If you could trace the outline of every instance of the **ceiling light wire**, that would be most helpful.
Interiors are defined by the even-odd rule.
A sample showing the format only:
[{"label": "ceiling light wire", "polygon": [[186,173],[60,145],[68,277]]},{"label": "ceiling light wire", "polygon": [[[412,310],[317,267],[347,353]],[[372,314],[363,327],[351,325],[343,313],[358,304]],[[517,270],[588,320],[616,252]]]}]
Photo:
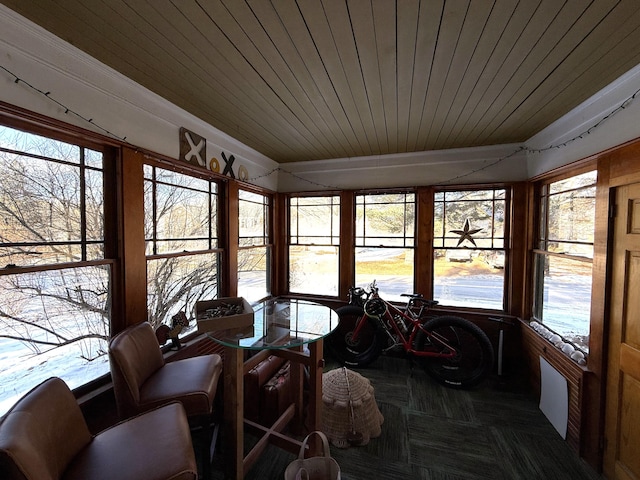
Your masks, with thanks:
[{"label": "ceiling light wire", "polygon": [[[553,144],[543,148],[535,149],[523,145],[512,152],[494,161],[465,173],[450,178],[435,185],[446,185],[455,180],[459,180],[497,165],[519,153],[524,152],[528,154],[538,154],[555,149],[564,148],[578,140],[583,139],[611,118],[630,106],[640,94],[640,88],[618,106],[586,130],[570,139],[558,144]],[[20,77],[1,64],[0,69],[12,77],[14,83],[18,84],[22,83],[33,91],[43,96],[63,109],[65,114],[71,114],[88,123],[108,135],[130,146],[137,147],[126,140],[126,136],[119,136],[93,121],[93,118],[87,118],[52,97],[51,92],[42,90]],[[277,167],[266,173],[246,180],[250,182],[267,177],[277,172],[283,172],[299,180],[318,187],[333,190],[341,190],[340,187],[314,182],[281,167]]]}]

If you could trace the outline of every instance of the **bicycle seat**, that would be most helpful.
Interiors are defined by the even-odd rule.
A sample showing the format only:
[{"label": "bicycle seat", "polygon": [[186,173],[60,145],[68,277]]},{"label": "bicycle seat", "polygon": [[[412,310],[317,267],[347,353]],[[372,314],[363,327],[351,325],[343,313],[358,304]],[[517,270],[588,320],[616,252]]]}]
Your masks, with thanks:
[{"label": "bicycle seat", "polygon": [[423,296],[422,294],[418,293],[414,293],[410,294],[406,293],[401,294],[401,296],[405,297],[418,298],[422,298]]}]

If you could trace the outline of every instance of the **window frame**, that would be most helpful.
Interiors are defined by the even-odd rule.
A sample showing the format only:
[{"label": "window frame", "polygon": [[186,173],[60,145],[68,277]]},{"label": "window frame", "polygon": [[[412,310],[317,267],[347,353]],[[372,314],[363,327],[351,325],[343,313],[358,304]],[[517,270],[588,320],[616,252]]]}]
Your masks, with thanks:
[{"label": "window frame", "polygon": [[[223,207],[222,182],[208,174],[170,162],[162,162],[147,158],[144,163],[143,170],[147,167],[151,168],[153,178],[148,178],[146,170],[143,174],[143,184],[151,183],[151,235],[149,239],[145,233],[145,264],[148,271],[150,262],[175,259],[179,261],[187,257],[194,258],[211,255],[216,255],[217,275],[215,284],[216,298],[220,295],[223,287],[224,275],[223,269],[225,249],[221,246],[224,240],[220,238],[222,211]],[[208,237],[179,237],[158,239],[157,197],[156,193],[158,185],[176,188],[208,195]],[[181,186],[158,179],[156,174],[158,169],[176,174],[191,177],[206,182],[208,186],[207,190],[186,186]],[[205,241],[209,247],[190,250],[183,249],[174,251],[158,252],[158,242],[179,240],[198,241]],[[193,333],[196,325],[194,311],[186,311],[186,316],[191,320],[189,328],[180,332],[181,336],[188,336]],[[155,327],[168,322],[170,318],[152,320],[147,318]],[[149,307],[150,292],[146,291],[148,317],[153,313]],[[151,246],[151,252],[147,252],[149,243]],[[149,286],[148,273],[147,274],[147,290]],[[215,213],[215,221],[210,220]],[[213,211],[214,205],[213,200],[217,211]]]},{"label": "window frame", "polygon": [[[286,220],[287,276],[287,291],[292,294],[304,296],[305,295],[319,297],[317,296],[334,298],[339,295],[340,287],[340,265],[342,238],[341,240],[342,226],[342,199],[340,194],[335,192],[301,192],[286,195]],[[335,279],[336,295],[331,295],[313,292],[302,292],[291,289],[291,277],[292,273],[291,252],[291,247],[332,247],[336,249],[337,255],[337,270],[335,273]],[[297,226],[295,234],[292,230],[292,224],[294,216],[292,212],[293,207],[292,202],[293,199],[313,198],[330,199],[330,202],[318,206],[327,207],[331,210],[330,219],[330,231],[329,235],[300,235],[299,225]],[[308,239],[320,238],[324,239],[329,238],[329,242],[301,242],[299,238]],[[334,211],[337,207],[337,220],[334,219]],[[296,209],[306,206],[295,205]],[[295,218],[300,218],[296,213]]]},{"label": "window frame", "polygon": [[[356,227],[354,230],[354,244],[356,248],[361,247],[366,247],[377,248],[381,247],[388,248],[410,248],[415,250],[416,246],[416,216],[418,201],[418,195],[416,191],[404,189],[394,189],[386,191],[360,191],[355,193],[354,202]],[[363,235],[359,235],[357,225],[357,212],[359,205],[366,206],[368,202],[359,203],[357,198],[364,197],[384,196],[382,195],[404,195],[405,199],[402,203],[405,207],[402,212],[405,218],[402,237],[390,237],[367,236],[366,231],[367,226],[366,219],[366,207],[363,219]],[[375,245],[367,245],[365,241],[359,244],[359,239],[386,239],[389,238],[402,238],[402,245],[385,245],[381,244]],[[406,205],[412,204],[414,212],[413,229],[412,235],[407,235],[406,229]],[[368,205],[381,205],[402,204],[399,202],[373,202]],[[406,202],[407,195],[413,195],[413,202]],[[410,246],[407,243],[407,238],[411,238]]]},{"label": "window frame", "polygon": [[[241,271],[240,258],[241,252],[248,252],[252,250],[265,249],[265,296],[250,300],[257,301],[270,297],[273,291],[273,283],[274,267],[273,263],[274,255],[273,227],[274,223],[274,195],[259,188],[253,188],[248,184],[243,184],[238,186],[237,193],[238,210],[237,263],[237,289],[240,290],[240,281]],[[257,205],[261,205],[263,214],[262,223],[262,236],[243,236],[242,231],[241,206],[243,202],[251,203]],[[261,202],[242,198],[243,192],[252,196],[258,196],[262,198]],[[243,246],[243,239],[253,239]]]},{"label": "window frame", "polygon": [[[364,286],[362,280],[358,281],[358,249],[386,249],[410,251],[413,257],[411,279],[411,286],[406,288],[400,293],[385,292],[384,283],[377,274],[375,279],[383,295],[392,302],[401,302],[401,293],[414,292],[416,287],[416,256],[419,252],[417,235],[418,229],[417,220],[418,222],[419,195],[416,189],[400,188],[393,189],[373,190],[362,190],[354,192],[353,205],[354,212],[353,220],[354,224],[353,233],[353,269],[354,285]],[[401,236],[367,236],[366,205],[382,205],[404,205],[403,212],[403,231]],[[367,197],[385,196],[386,195],[403,195],[404,199],[402,202],[366,202]],[[410,236],[407,231],[407,205],[412,205],[413,211],[412,231]],[[367,240],[385,240],[401,239],[400,244],[391,245],[384,243],[373,244]],[[358,208],[363,208],[362,229],[362,234],[360,234],[358,223]],[[413,196],[412,201],[407,201],[407,196]],[[364,197],[365,201],[360,203],[359,199]]]},{"label": "window frame", "polygon": [[[497,184],[485,184],[473,186],[461,186],[439,187],[434,189],[432,217],[433,224],[432,241],[432,297],[435,297],[436,278],[435,271],[436,251],[443,251],[459,251],[472,251],[489,252],[503,252],[504,256],[503,265],[502,297],[501,308],[489,308],[442,304],[442,308],[470,309],[478,311],[491,311],[508,312],[510,308],[509,288],[510,274],[510,263],[511,213],[513,209],[513,188],[507,185]],[[447,236],[449,227],[442,225],[442,236],[436,236],[435,230],[436,226],[436,211],[438,203],[443,203],[443,219],[446,215],[446,194],[456,192],[485,192],[494,191],[491,199],[479,199],[459,200],[463,202],[491,201],[492,205],[491,230],[490,236],[481,238],[490,241],[491,247],[474,246],[465,248],[458,245],[453,247],[447,246],[447,240],[456,240],[456,237]],[[504,215],[503,234],[499,237],[495,236],[496,206],[497,201],[504,202]],[[495,246],[496,238],[502,238],[502,246]],[[503,199],[496,196],[496,191],[504,191]],[[445,194],[443,200],[437,200],[438,194]],[[455,203],[455,199],[448,202]],[[439,237],[441,243],[436,242]]]},{"label": "window frame", "polygon": [[[589,264],[593,267],[593,257],[595,253],[596,213],[598,208],[595,204],[597,200],[598,172],[597,164],[588,163],[577,169],[572,169],[559,174],[546,177],[532,184],[534,192],[534,229],[533,244],[530,251],[532,268],[531,279],[531,321],[542,325],[553,333],[560,335],[565,343],[570,343],[575,349],[580,350],[587,359],[589,352],[553,329],[545,324],[543,316],[539,314],[544,310],[545,282],[544,267],[541,271],[541,265],[545,264],[547,258],[553,258],[565,260],[572,262]],[[564,239],[552,239],[548,238],[549,226],[549,200],[552,196],[574,191],[578,191],[592,188],[594,192],[594,242],[573,241]],[[586,245],[592,245],[592,254],[591,258],[579,255],[554,252],[543,247],[555,241],[565,244]],[[548,191],[552,184],[575,178],[588,173],[595,173],[595,179],[591,184],[552,193]],[[590,308],[592,301],[592,286],[589,293],[589,336],[592,330]],[[593,283],[593,270],[590,278]]]},{"label": "window frame", "polygon": [[[76,261],[67,261],[19,266],[8,265],[0,267],[0,277],[75,269],[98,268],[106,268],[110,290],[107,308],[109,325],[107,336],[112,329],[115,319],[122,315],[118,299],[122,288],[122,280],[119,274],[120,258],[118,240],[119,223],[117,219],[119,202],[117,183],[120,144],[109,138],[49,119],[9,105],[3,105],[0,109],[0,126],[21,131],[28,134],[79,147],[79,163],[77,163],[24,152],[8,148],[2,148],[5,152],[78,168],[83,192],[86,187],[86,171],[100,171],[102,180],[102,240],[88,238],[86,193],[78,198],[81,206],[80,221],[80,238],[76,241],[54,242],[18,242],[21,246],[68,245],[80,245],[80,258]],[[84,383],[70,386],[79,396],[108,381],[109,375],[108,369],[105,373],[89,378],[83,379]],[[87,149],[102,155],[102,168],[87,164]],[[101,245],[103,250],[101,258],[90,259],[87,255],[88,246]]]}]

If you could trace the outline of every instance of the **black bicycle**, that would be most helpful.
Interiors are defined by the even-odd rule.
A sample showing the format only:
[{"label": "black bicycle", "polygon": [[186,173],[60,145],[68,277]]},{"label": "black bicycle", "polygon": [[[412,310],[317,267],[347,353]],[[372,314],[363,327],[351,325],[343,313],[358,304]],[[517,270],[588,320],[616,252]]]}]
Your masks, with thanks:
[{"label": "black bicycle", "polygon": [[381,298],[374,280],[368,291],[359,287],[351,287],[349,293],[349,304],[338,309],[339,325],[326,339],[327,346],[338,361],[347,366],[362,367],[369,365],[384,352],[392,350],[403,350],[421,363],[428,374],[444,385],[455,388],[471,388],[486,378],[492,369],[494,354],[492,345],[486,334],[475,324],[460,317],[449,315],[434,316],[427,313],[438,301],[426,299],[420,294],[402,294],[408,298],[405,307],[399,308]]}]

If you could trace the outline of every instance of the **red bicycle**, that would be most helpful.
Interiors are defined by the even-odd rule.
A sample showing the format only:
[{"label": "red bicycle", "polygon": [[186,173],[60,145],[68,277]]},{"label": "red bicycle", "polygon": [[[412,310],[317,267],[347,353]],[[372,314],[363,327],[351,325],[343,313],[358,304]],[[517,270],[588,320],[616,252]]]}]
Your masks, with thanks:
[{"label": "red bicycle", "polygon": [[427,313],[438,301],[426,299],[420,294],[402,294],[409,299],[402,309],[380,298],[375,280],[367,291],[359,287],[351,287],[349,293],[349,304],[338,309],[339,325],[326,340],[327,345],[337,360],[346,366],[363,367],[374,361],[384,352],[394,350],[403,350],[420,361],[427,373],[442,384],[455,388],[471,388],[485,379],[492,369],[494,354],[492,345],[488,337],[477,325],[460,317],[448,315],[434,316]]}]

